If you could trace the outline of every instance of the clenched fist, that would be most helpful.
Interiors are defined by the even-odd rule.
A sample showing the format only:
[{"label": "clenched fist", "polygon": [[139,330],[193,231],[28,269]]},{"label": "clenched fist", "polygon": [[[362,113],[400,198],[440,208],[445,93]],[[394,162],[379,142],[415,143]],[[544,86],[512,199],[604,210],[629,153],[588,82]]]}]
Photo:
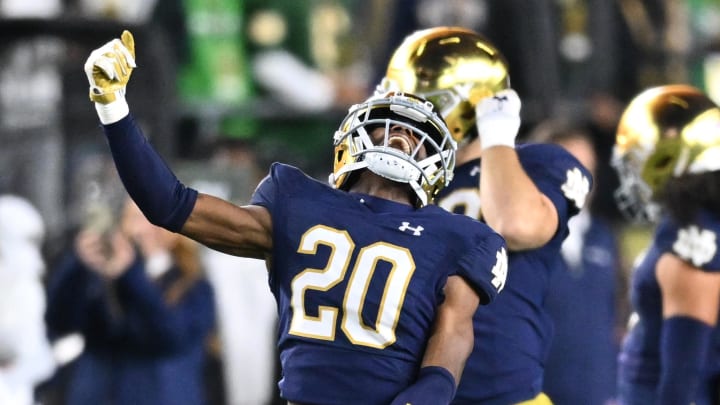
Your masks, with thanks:
[{"label": "clenched fist", "polygon": [[85,63],[84,68],[90,86],[89,93],[90,100],[96,102],[96,109],[102,123],[106,124],[114,122],[127,115],[129,109],[125,100],[126,86],[133,70],[136,66],[135,57],[135,45],[133,35],[125,29],[122,34],[120,39],[115,38],[92,52]]},{"label": "clenched fist", "polygon": [[493,146],[503,146],[514,147],[516,138],[521,124],[520,114],[521,104],[520,98],[514,90],[510,89],[505,89],[488,98],[481,100],[476,107],[477,126],[482,148],[486,149]]}]

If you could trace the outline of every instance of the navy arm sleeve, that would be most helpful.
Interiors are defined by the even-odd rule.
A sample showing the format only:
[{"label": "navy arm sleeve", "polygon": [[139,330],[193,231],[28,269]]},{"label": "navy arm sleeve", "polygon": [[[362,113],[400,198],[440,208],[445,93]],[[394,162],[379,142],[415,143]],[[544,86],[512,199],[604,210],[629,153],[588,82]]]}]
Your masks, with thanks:
[{"label": "navy arm sleeve", "polygon": [[703,375],[704,365],[708,359],[711,346],[713,329],[712,327],[698,320],[685,316],[674,316],[664,321],[660,345],[662,370],[661,377],[657,389],[658,405],[692,404],[695,398]]},{"label": "navy arm sleeve", "polygon": [[115,123],[103,126],[118,173],[127,191],[150,222],[174,232],[179,232],[192,211],[198,194],[196,190],[187,187],[181,183],[159,155],[151,146],[132,116],[129,115]]}]

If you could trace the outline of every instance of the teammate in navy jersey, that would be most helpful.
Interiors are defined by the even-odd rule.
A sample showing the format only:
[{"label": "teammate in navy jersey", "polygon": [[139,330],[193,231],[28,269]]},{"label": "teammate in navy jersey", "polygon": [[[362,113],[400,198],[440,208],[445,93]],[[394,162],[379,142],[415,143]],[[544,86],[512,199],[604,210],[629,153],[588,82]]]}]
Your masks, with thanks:
[{"label": "teammate in navy jersey", "polygon": [[560,247],[568,232],[567,220],[579,212],[592,185],[591,175],[574,157],[558,145],[544,144],[514,145],[520,125],[520,99],[509,87],[508,67],[502,54],[487,40],[473,31],[457,27],[436,27],[418,31],[408,36],[394,52],[379,90],[395,89],[421,95],[434,103],[444,117],[453,136],[459,143],[455,176],[452,184],[441,191],[436,200],[438,205],[452,212],[461,213],[486,222],[506,239],[509,251],[509,264],[506,288],[493,305],[477,311],[474,317],[475,345],[463,374],[454,404],[547,404],[551,401],[542,393],[543,369],[552,336],[552,323],[544,307],[551,273],[561,266]]},{"label": "teammate in navy jersey", "polygon": [[631,301],[634,311],[619,359],[619,391],[621,405],[712,405],[720,403],[720,328],[718,322],[720,307],[720,254],[718,236],[720,232],[720,108],[698,89],[687,85],[667,85],[647,89],[636,96],[625,109],[618,126],[613,161],[621,182],[616,195],[620,208],[633,220],[657,223],[652,242],[637,262],[632,274]]},{"label": "teammate in navy jersey", "polygon": [[441,117],[433,109],[432,104],[415,96],[395,93],[381,94],[351,108],[334,136],[335,156],[331,185],[316,181],[294,167],[275,163],[254,193],[250,205],[240,207],[183,186],[149,144],[131,115],[124,97],[125,86],[135,65],[133,36],[128,32],[91,53],[84,67],[90,83],[90,97],[94,102],[121,179],[129,193],[151,222],[229,254],[266,259],[269,272],[269,285],[277,301],[280,320],[279,345],[283,377],[279,384],[282,397],[295,404],[441,404],[450,402],[473,342],[472,316],[479,304],[492,302],[505,284],[507,261],[504,239],[486,225],[427,204],[451,180],[455,157],[455,143]]}]

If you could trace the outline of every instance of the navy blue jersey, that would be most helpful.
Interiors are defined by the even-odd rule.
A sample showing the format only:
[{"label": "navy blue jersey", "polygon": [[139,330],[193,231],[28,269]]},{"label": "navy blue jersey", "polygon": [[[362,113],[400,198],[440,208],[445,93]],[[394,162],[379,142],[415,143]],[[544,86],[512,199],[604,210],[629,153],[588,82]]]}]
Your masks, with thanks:
[{"label": "navy blue jersey", "polygon": [[[541,248],[509,253],[508,276],[505,290],[490,307],[480,307],[474,317],[475,347],[466,364],[453,404],[508,404],[533,398],[541,391],[544,363],[549,349],[552,333],[552,322],[544,306],[552,271],[563,267],[560,248],[568,233],[567,220],[577,213],[582,205],[592,181],[590,173],[566,150],[555,144],[528,144],[518,146],[516,150],[523,167],[540,191],[552,200],[559,215],[559,226],[553,238]],[[473,160],[455,168],[454,180],[442,192],[437,200],[438,205],[450,211],[480,218],[481,212],[479,190],[480,160]]]},{"label": "navy blue jersey", "polygon": [[[663,254],[668,253],[677,256],[703,271],[714,272],[720,271],[720,253],[718,237],[720,233],[720,217],[703,211],[692,224],[680,225],[669,218],[665,218],[659,223],[652,242],[633,271],[631,287],[631,301],[634,311],[634,321],[624,341],[619,362],[619,370],[620,378],[629,383],[656,386],[659,381],[661,368],[660,361],[660,340],[663,321],[661,290],[655,275],[657,262]],[[716,326],[713,336],[713,341],[706,364],[705,372],[709,380],[713,375],[715,379],[720,378],[720,326]],[[698,396],[697,403],[710,403],[709,399],[702,400]]]},{"label": "navy blue jersey", "polygon": [[[543,390],[556,405],[596,405],[609,404],[616,395],[618,343],[616,337],[616,279],[620,270],[616,236],[609,223],[598,217],[593,217],[586,211],[570,221],[570,238],[582,246],[577,259],[566,251],[568,239],[563,246],[564,269],[553,273],[551,280],[551,292],[546,299],[546,307],[554,323],[554,333],[545,369]],[[587,228],[581,229],[575,221],[582,221],[587,220]]]},{"label": "navy blue jersey", "polygon": [[449,275],[459,275],[465,278],[486,303],[492,301],[505,284],[506,264],[497,260],[505,246],[503,239],[484,224],[461,215],[453,215],[435,206],[427,206],[420,209],[367,195],[343,192],[312,179],[297,169],[286,165],[275,164],[255,192],[251,203],[266,207],[271,214],[273,225],[273,248],[269,271],[270,287],[277,301],[280,321],[279,346],[282,368],[281,393],[285,399],[299,403],[326,404],[386,404],[415,379],[438,306],[443,300],[442,290]]}]

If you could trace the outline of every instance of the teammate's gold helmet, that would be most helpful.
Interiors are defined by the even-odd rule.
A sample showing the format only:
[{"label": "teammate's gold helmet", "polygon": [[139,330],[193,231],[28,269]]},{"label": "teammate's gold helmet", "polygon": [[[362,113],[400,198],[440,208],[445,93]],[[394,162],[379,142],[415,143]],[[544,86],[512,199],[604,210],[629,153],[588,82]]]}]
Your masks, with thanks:
[{"label": "teammate's gold helmet", "polygon": [[508,68],[505,58],[490,41],[474,31],[458,27],[437,27],[417,31],[405,38],[401,45],[396,49],[389,62],[385,77],[379,87],[379,91],[395,90],[419,95],[433,103],[443,116],[454,139],[459,142],[470,134],[475,134],[475,105],[482,99],[510,86]]},{"label": "teammate's gold helmet", "polygon": [[656,200],[670,178],[690,173],[699,173],[720,170],[720,108],[700,90],[689,85],[677,84],[650,88],[637,95],[628,105],[622,115],[617,130],[612,162],[619,175],[620,186],[615,195],[620,209],[630,218],[638,221],[658,219],[659,209]]}]

